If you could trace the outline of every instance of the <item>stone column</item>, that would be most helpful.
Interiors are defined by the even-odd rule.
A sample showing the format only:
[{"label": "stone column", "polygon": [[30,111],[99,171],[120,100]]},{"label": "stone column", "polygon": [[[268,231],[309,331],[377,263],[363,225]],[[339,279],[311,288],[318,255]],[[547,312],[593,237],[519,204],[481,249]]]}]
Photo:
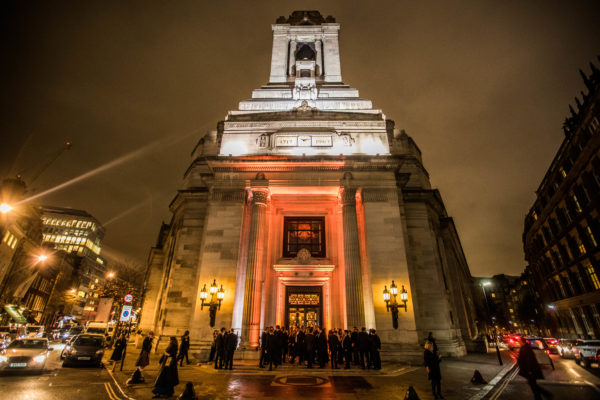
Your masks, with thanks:
[{"label": "stone column", "polygon": [[248,253],[246,273],[245,289],[242,326],[242,342],[244,346],[254,348],[258,346],[260,331],[261,282],[261,275],[264,253],[263,234],[265,230],[267,200],[269,192],[267,187],[252,188],[252,205],[250,229],[248,239]]},{"label": "stone column", "polygon": [[356,208],[356,189],[347,187],[342,187],[341,192],[344,248],[345,280],[347,325],[350,330],[354,326],[360,328],[365,326],[364,299],[363,295],[362,274]]},{"label": "stone column", "polygon": [[295,64],[295,60],[296,42],[295,40],[291,40],[289,44],[289,57],[288,70],[288,74],[289,76],[293,76],[293,68]]},{"label": "stone column", "polygon": [[287,59],[288,37],[289,25],[272,25],[273,33],[273,42],[271,62],[271,69],[269,82],[274,83],[286,82],[287,77],[286,68]]},{"label": "stone column", "polygon": [[323,26],[323,46],[324,68],[325,82],[342,82],[338,38],[339,24],[328,24]]},{"label": "stone column", "polygon": [[315,41],[316,55],[316,64],[318,68],[318,74],[315,75],[317,76],[322,76],[323,74],[322,50],[322,44],[321,40],[317,40]]}]

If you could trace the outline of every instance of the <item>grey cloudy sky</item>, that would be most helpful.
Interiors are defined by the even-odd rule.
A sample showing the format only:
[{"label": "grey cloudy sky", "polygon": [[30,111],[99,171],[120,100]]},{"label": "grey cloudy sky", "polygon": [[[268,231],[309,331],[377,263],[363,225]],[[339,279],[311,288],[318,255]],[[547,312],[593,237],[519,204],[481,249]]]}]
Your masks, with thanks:
[{"label": "grey cloudy sky", "polygon": [[144,262],[162,221],[170,220],[168,206],[190,161],[189,154],[198,139],[268,79],[271,47],[271,25],[279,15],[288,15],[295,9],[319,9],[323,15],[333,15],[341,25],[340,40],[343,78],[417,141],[434,186],[440,189],[449,213],[454,217],[473,275],[520,273],[524,265],[521,241],[523,218],[535,198],[534,193],[563,138],[561,126],[575,95],[584,88],[577,69],[590,70],[588,65],[600,52],[600,11],[597,1],[368,1],[179,1],[1,2],[2,51],[0,109],[0,177],[22,172],[25,182],[69,139],[74,145],[29,186],[33,194],[41,192],[117,159],[113,166],[65,188],[36,199],[39,203],[85,209],[107,225],[105,253]]}]

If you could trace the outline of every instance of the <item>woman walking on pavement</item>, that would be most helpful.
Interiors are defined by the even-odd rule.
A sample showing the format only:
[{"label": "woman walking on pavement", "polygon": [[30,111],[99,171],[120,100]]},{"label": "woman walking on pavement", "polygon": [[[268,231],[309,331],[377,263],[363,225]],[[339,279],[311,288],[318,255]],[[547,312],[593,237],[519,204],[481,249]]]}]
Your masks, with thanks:
[{"label": "woman walking on pavement", "polygon": [[428,341],[425,343],[424,360],[425,364],[428,375],[428,379],[431,380],[432,391],[435,399],[442,399],[444,398],[441,393],[441,372],[440,368],[441,356],[435,353],[434,352],[434,344]]},{"label": "woman walking on pavement", "polygon": [[171,337],[169,344],[165,352],[161,358],[161,368],[158,376],[155,382],[153,391],[154,395],[153,398],[157,398],[161,397],[165,398],[173,396],[175,386],[179,384],[179,381],[177,367],[177,361],[178,345],[176,337]]},{"label": "woman walking on pavement", "polygon": [[114,373],[117,363],[123,359],[125,354],[127,344],[127,340],[125,335],[122,331],[120,335],[116,340],[114,345],[114,349],[110,359],[113,363],[112,370]]},{"label": "woman walking on pavement", "polygon": [[138,358],[135,365],[138,367],[134,372],[131,377],[126,383],[129,384],[136,384],[144,382],[143,369],[150,363],[149,358],[152,347],[153,335],[154,335],[152,331],[149,331],[147,335],[142,344],[142,349]]}]

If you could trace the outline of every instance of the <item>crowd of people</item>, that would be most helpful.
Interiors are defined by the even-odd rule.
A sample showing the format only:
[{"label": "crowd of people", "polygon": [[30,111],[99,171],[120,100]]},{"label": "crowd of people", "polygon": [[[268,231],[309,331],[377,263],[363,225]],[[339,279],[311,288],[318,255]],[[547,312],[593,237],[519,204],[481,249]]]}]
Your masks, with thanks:
[{"label": "crowd of people", "polygon": [[[381,348],[381,341],[374,328],[368,331],[363,327],[360,331],[356,326],[352,330],[334,329],[327,331],[319,326],[309,327],[284,327],[277,326],[265,328],[261,335],[259,348],[260,354],[259,367],[273,369],[284,363],[303,365],[311,369],[314,365],[324,369],[329,362],[332,369],[338,369],[342,366],[348,370],[352,365],[375,370],[381,369],[381,361],[379,353]],[[214,367],[218,369],[223,367],[223,361],[226,368],[232,369],[233,354],[237,345],[237,335],[232,331],[226,331],[223,327],[220,332],[214,330],[214,339],[209,361],[214,363]]]}]

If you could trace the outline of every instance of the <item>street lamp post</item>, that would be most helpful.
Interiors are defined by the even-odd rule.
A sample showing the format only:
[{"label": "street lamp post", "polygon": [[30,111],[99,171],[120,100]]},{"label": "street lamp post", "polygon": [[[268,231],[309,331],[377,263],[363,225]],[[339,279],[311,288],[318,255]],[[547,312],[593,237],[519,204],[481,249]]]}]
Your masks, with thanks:
[{"label": "street lamp post", "polygon": [[[503,365],[503,362],[501,358],[497,337],[498,337],[497,332],[495,326],[492,331],[492,335],[493,335],[496,352],[499,363],[499,365]],[[485,290],[485,287],[491,285],[491,282],[487,281],[481,284],[482,289],[486,306],[487,310],[488,317],[487,320],[493,319],[490,314],[490,311]]]},{"label": "street lamp post", "polygon": [[[210,326],[214,328],[215,324],[216,314],[217,310],[220,310],[221,304],[224,298],[224,294],[225,292],[222,284],[219,289],[216,282],[215,278],[210,286],[210,288],[207,292],[206,283],[200,293],[201,303],[201,311],[205,305],[209,307]],[[209,291],[211,296],[209,303],[205,303],[208,297]]]},{"label": "street lamp post", "polygon": [[390,286],[390,290],[387,289],[387,285],[384,286],[383,295],[384,300],[386,304],[386,309],[389,313],[391,309],[393,325],[393,329],[398,329],[398,308],[404,308],[407,313],[407,308],[408,294],[403,285],[400,294],[400,299],[403,304],[399,304],[397,300],[398,289],[393,279]]}]

